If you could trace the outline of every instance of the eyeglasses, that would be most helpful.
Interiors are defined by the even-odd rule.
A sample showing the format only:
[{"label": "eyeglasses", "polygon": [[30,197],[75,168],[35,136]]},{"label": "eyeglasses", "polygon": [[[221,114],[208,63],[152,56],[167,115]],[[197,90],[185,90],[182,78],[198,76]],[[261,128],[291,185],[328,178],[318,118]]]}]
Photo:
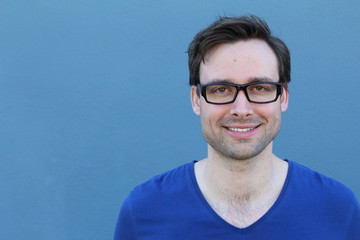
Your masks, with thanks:
[{"label": "eyeglasses", "polygon": [[263,104],[268,103],[275,102],[282,93],[282,83],[276,82],[256,82],[252,83],[243,84],[223,83],[211,83],[202,85],[198,83],[198,89],[201,93],[207,103],[220,105],[223,104],[227,104],[235,102],[239,91],[244,90],[247,100],[252,103],[256,103]]}]

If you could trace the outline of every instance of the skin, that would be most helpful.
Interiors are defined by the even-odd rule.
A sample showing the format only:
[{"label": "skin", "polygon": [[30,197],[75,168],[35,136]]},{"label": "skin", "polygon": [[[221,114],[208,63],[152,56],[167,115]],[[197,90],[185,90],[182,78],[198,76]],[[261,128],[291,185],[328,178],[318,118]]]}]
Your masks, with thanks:
[{"label": "skin", "polygon": [[[276,156],[272,153],[272,143],[279,131],[281,123],[281,114],[288,108],[288,91],[284,90],[282,95],[276,102],[265,104],[249,103],[244,93],[240,91],[235,102],[231,104],[221,105],[207,104],[203,97],[197,95],[195,85],[191,90],[191,99],[193,110],[200,118],[203,135],[208,144],[208,157],[195,164],[195,173],[200,189],[210,205],[219,216],[229,223],[237,227],[244,228],[254,223],[269,210],[276,200],[283,186],[287,173],[287,163]],[[235,43],[220,44],[212,49],[206,56],[205,61],[200,67],[200,78],[201,84],[224,81],[241,84],[257,81],[267,81],[278,82],[279,78],[277,60],[275,55],[269,46],[262,40],[253,39],[246,41],[239,41]],[[241,133],[233,129],[252,129],[249,131]]]}]

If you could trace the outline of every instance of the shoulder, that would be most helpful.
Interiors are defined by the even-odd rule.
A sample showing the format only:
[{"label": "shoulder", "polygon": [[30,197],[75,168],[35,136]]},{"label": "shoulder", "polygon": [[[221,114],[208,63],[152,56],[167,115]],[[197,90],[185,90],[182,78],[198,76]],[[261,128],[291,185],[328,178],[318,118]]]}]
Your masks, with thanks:
[{"label": "shoulder", "polygon": [[149,222],[157,223],[165,221],[176,215],[175,212],[182,211],[179,207],[180,203],[184,207],[194,202],[193,199],[188,199],[193,196],[192,192],[195,191],[192,178],[193,163],[188,163],[166,172],[162,174],[158,175],[139,185],[134,188],[123,202],[120,213],[118,222],[117,229],[127,229],[126,232],[128,232],[132,229],[139,229],[139,226],[147,227]]},{"label": "shoulder", "polygon": [[355,195],[352,190],[340,182],[302,165],[294,162],[289,161],[289,179],[285,199],[286,209],[294,211],[302,216],[303,222],[309,222],[316,223],[317,228],[327,229],[332,232],[335,228],[337,235],[341,233],[348,236],[346,239],[355,239],[359,236],[360,210],[360,205]]},{"label": "shoulder", "polygon": [[171,170],[155,176],[143,183],[135,187],[130,193],[127,199],[127,201],[139,206],[143,205],[144,202],[149,203],[155,203],[162,199],[171,197],[175,197],[186,189],[192,185],[192,176],[191,172],[193,168],[193,162],[191,162],[180,166],[176,168]]},{"label": "shoulder", "polygon": [[342,183],[334,179],[324,175],[307,167],[295,162],[289,161],[291,168],[291,182],[292,186],[296,188],[305,194],[312,194],[312,196],[328,202],[332,202],[333,204],[340,205],[349,204],[353,206],[358,203],[353,191]]}]

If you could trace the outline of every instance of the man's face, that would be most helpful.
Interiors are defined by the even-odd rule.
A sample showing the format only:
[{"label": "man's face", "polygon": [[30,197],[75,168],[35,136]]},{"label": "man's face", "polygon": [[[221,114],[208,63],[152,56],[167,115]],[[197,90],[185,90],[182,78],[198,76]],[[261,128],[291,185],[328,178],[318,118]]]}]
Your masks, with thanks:
[{"label": "man's face", "polygon": [[[264,104],[250,103],[246,97],[244,91],[240,91],[234,103],[223,105],[217,105],[206,103],[204,97],[196,95],[196,88],[194,85],[191,90],[191,98],[194,112],[200,116],[202,131],[205,139],[208,143],[210,147],[222,156],[234,159],[243,160],[252,158],[263,152],[264,148],[271,152],[272,141],[279,132],[281,121],[281,112],[286,111],[288,103],[288,93],[285,89],[276,102]],[[229,82],[237,84],[242,84],[259,81],[279,82],[278,66],[276,57],[272,50],[264,41],[253,39],[246,41],[239,41],[235,43],[223,44],[218,45],[206,55],[205,62],[200,65],[200,80],[201,84],[217,82]]]}]

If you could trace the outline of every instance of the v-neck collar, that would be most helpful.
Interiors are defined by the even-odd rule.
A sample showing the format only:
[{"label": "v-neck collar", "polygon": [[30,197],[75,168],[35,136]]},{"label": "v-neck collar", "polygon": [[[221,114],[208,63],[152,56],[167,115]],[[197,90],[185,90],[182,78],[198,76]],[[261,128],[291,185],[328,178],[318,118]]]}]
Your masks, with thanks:
[{"label": "v-neck collar", "polygon": [[286,178],[283,186],[281,191],[279,195],[274,203],[266,213],[253,223],[247,227],[243,228],[236,227],[225,220],[214,211],[216,210],[213,209],[205,198],[201,191],[196,179],[195,174],[195,168],[194,166],[197,161],[193,161],[190,165],[189,170],[189,172],[193,185],[198,196],[200,201],[202,202],[204,207],[212,214],[217,221],[226,227],[236,231],[247,232],[261,224],[270,215],[275,211],[282,200],[284,195],[286,194],[287,188],[289,184],[292,172],[293,166],[293,162],[285,159],[284,161],[288,162],[288,169]]}]

